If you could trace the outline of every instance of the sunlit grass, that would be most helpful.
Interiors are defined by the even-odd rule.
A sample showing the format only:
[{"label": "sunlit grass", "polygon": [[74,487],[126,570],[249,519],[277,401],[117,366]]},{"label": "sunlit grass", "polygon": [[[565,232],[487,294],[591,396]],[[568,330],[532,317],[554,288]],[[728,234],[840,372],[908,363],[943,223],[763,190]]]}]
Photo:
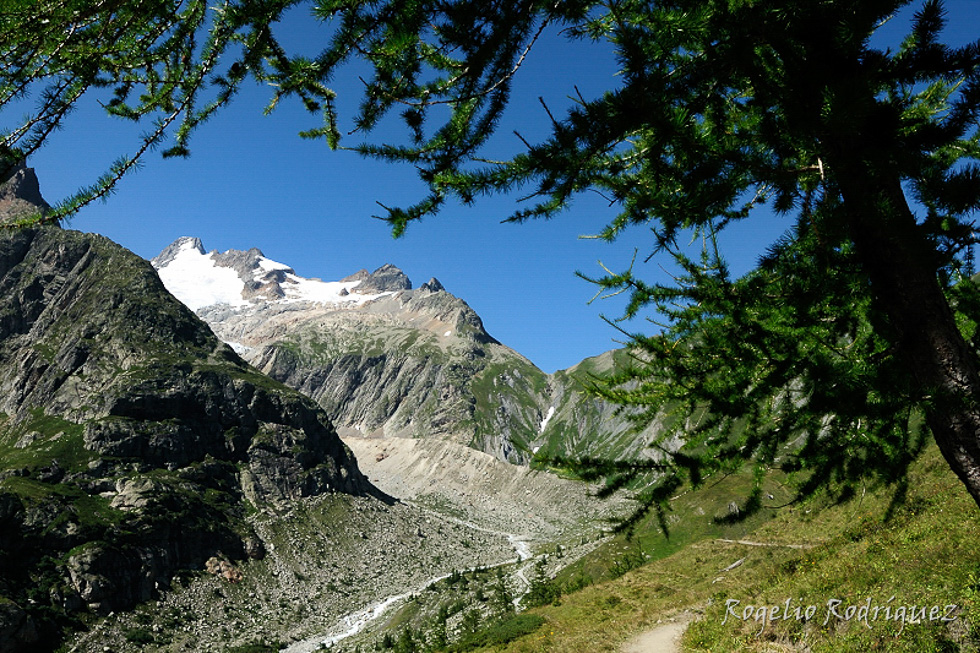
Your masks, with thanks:
[{"label": "sunlit grass", "polygon": [[[931,446],[911,471],[909,495],[886,516],[894,494],[892,488],[870,488],[840,506],[818,500],[778,510],[774,517],[732,537],[691,530],[682,549],[617,578],[562,597],[559,605],[544,606],[530,611],[546,620],[536,633],[490,650],[534,653],[546,651],[580,652],[619,651],[625,641],[686,609],[697,616],[682,640],[686,651],[936,651],[977,650],[977,637],[970,629],[980,622],[980,512],[935,448]],[[718,486],[685,495],[684,513],[699,505],[708,514],[719,507]],[[770,617],[774,606],[785,606],[788,598],[791,618],[758,620],[763,605]],[[829,614],[828,601],[837,599],[836,610],[843,616],[848,605],[855,611],[849,620]],[[877,618],[858,619],[860,606],[878,607]],[[796,607],[803,616],[807,606],[814,606],[811,619],[795,618]],[[739,539],[771,546],[757,546],[724,540]],[[898,618],[900,606],[905,606],[905,620]],[[913,620],[910,605],[918,606]]]}]

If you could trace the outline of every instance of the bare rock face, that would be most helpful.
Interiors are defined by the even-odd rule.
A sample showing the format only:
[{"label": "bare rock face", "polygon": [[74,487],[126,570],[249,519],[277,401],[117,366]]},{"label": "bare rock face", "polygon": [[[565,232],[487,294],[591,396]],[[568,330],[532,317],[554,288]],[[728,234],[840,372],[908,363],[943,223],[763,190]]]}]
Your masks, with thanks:
[{"label": "bare rock face", "polygon": [[358,282],[363,281],[369,277],[370,273],[365,269],[361,269],[353,274],[349,275],[341,280],[341,282]]},{"label": "bare rock face", "polygon": [[[487,333],[477,313],[434,280],[417,290],[397,290],[360,304],[268,303],[239,308],[212,306],[199,311],[218,336],[242,344],[243,356],[261,371],[317,400],[342,435],[433,437],[467,444],[510,462],[526,462],[530,457],[529,441],[537,435],[545,375],[517,353],[500,344]],[[353,298],[368,280],[362,280],[350,293]],[[400,275],[392,265],[383,276]]]},{"label": "bare rock face", "polygon": [[215,337],[208,326],[167,292],[150,264],[101,237],[48,227],[0,233],[0,462],[0,652],[55,649],[60,628],[51,624],[53,618],[71,623],[79,609],[105,614],[150,599],[180,569],[203,569],[205,561],[219,552],[233,560],[259,555],[263,548],[244,519],[247,509],[280,509],[299,498],[337,492],[380,495],[366,480],[325,414],[314,402],[255,371]]},{"label": "bare rock face", "polygon": [[[366,277],[354,288],[354,292],[362,294],[374,294],[412,289],[412,283],[405,273],[395,266],[390,264],[385,264]],[[347,278],[353,280],[351,276]]]},{"label": "bare rock face", "polygon": [[444,286],[434,276],[431,279],[420,287],[420,290],[430,292],[437,292],[445,290]]},{"label": "bare rock face", "polygon": [[22,161],[12,172],[11,176],[0,184],[0,222],[27,216],[39,211],[43,212],[51,208],[41,195],[38,181],[33,168],[28,168]]},{"label": "bare rock face", "polygon": [[244,280],[250,280],[264,277],[268,274],[275,274],[277,279],[281,281],[285,275],[295,273],[291,268],[281,268],[267,272],[261,269],[260,261],[265,258],[261,250],[254,248],[245,251],[237,250],[229,250],[223,253],[212,252],[211,257],[214,261],[216,266],[230,268],[236,271],[239,277]]}]

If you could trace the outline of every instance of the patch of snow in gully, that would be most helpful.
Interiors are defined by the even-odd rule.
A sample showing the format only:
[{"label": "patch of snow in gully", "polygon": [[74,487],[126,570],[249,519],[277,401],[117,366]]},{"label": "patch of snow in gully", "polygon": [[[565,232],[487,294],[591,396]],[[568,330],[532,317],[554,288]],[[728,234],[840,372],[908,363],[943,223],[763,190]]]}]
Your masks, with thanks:
[{"label": "patch of snow in gully", "polygon": [[547,413],[540,425],[540,429],[539,433],[544,433],[545,430],[552,417],[554,416],[555,410],[555,406],[550,406]]}]

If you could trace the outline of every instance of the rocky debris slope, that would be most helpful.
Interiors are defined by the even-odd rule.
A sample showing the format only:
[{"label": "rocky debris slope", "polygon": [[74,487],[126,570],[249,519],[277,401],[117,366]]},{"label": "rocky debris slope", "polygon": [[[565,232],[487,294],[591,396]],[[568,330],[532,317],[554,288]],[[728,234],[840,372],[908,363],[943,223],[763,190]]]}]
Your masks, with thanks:
[{"label": "rocky debris slope", "polygon": [[506,538],[474,529],[402,503],[387,505],[371,497],[353,497],[337,494],[299,500],[284,515],[258,515],[250,520],[269,550],[262,560],[249,560],[237,566],[241,579],[234,583],[219,575],[198,573],[166,594],[158,601],[130,613],[111,615],[71,642],[71,650],[80,653],[136,653],[144,651],[225,651],[251,646],[256,650],[279,650],[293,642],[312,641],[311,650],[317,649],[315,637],[342,632],[349,628],[343,617],[373,603],[424,586],[429,579],[476,566],[491,565],[516,557]]},{"label": "rocky debris slope", "polygon": [[345,441],[357,458],[364,474],[382,490],[401,499],[451,515],[482,528],[513,534],[526,542],[556,542],[571,536],[595,535],[612,515],[627,512],[622,499],[602,501],[594,496],[595,488],[581,482],[562,479],[552,474],[502,462],[489,455],[455,443],[433,439],[377,438],[358,438],[346,437]]},{"label": "rocky debris slope", "polygon": [[[408,500],[390,506],[368,497],[350,497],[339,494],[301,500],[279,515],[260,514],[249,520],[268,548],[265,558],[234,565],[215,559],[208,573],[199,573],[182,586],[132,613],[113,615],[71,642],[73,652],[84,653],[154,651],[223,651],[251,645],[298,651],[319,651],[324,640],[356,633],[359,622],[365,631],[329,650],[371,650],[382,629],[407,615],[415,622],[430,621],[450,604],[454,606],[451,633],[460,633],[460,619],[469,612],[471,619],[488,611],[488,597],[505,585],[511,602],[525,592],[538,564],[545,564],[550,575],[597,545],[608,513],[627,510],[622,504],[593,498],[585,485],[506,463],[461,445],[433,439],[348,439],[365,473],[385,490]],[[466,594],[435,579],[499,565],[499,569],[471,575]],[[364,616],[383,604],[390,607],[375,620]]]},{"label": "rocky debris slope", "polygon": [[245,518],[252,510],[281,510],[299,499],[333,493],[382,496],[361,474],[354,459],[316,403],[256,372],[213,335],[209,327],[167,292],[149,264],[104,238],[51,227],[14,231],[0,235],[0,464],[0,652],[54,648],[62,628],[78,628],[86,614],[104,614],[148,600],[170,584],[173,574],[182,569],[204,569],[207,559],[220,554],[231,560],[262,557],[267,547]]},{"label": "rocky debris slope", "polygon": [[[315,399],[324,408],[342,436],[374,436],[442,439],[460,443],[512,463],[528,463],[538,449],[550,454],[632,455],[642,450],[644,440],[631,431],[629,422],[609,404],[588,397],[575,374],[597,369],[613,360],[612,354],[583,362],[578,368],[548,376],[524,357],[490,337],[477,313],[433,278],[415,290],[405,273],[389,264],[370,274],[364,269],[336,283],[302,278],[290,267],[265,258],[258,249],[206,253],[200,240],[184,237],[167,247],[153,262],[168,288],[213,327],[215,333],[260,370]],[[203,292],[202,285],[222,290]]]}]

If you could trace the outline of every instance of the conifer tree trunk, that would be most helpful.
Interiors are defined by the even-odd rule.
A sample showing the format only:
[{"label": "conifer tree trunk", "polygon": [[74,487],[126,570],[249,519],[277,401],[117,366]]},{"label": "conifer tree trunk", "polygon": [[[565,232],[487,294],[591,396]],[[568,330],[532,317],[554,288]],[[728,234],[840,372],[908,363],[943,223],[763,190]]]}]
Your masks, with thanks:
[{"label": "conifer tree trunk", "polygon": [[925,418],[944,457],[980,507],[980,372],[975,355],[957,327],[955,316],[938,281],[935,246],[924,238],[909,207],[897,175],[889,175],[886,164],[864,162],[857,166],[838,167],[837,175],[860,257],[869,275],[878,310],[883,314],[883,331],[894,344],[910,373],[915,393],[926,398]]}]

